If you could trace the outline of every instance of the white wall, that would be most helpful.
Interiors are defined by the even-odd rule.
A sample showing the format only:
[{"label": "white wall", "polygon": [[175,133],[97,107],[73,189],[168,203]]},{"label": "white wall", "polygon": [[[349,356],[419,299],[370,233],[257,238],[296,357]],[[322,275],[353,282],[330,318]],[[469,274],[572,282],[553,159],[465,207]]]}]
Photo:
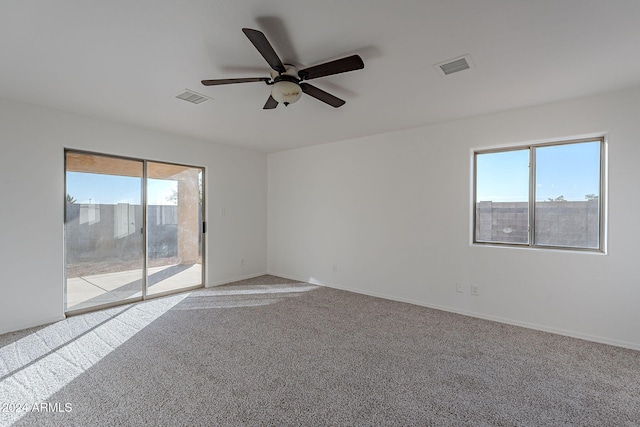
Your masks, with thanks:
[{"label": "white wall", "polygon": [[[268,169],[268,272],[283,276],[540,329],[640,350],[640,87],[628,91],[456,121],[448,123],[271,154]],[[479,246],[471,245],[471,158],[473,149],[537,141],[569,138],[590,134],[607,134],[609,152],[609,183],[608,254],[601,254]],[[480,296],[470,296],[469,285],[478,284]],[[465,294],[455,293],[455,282],[463,282]]]},{"label": "white wall", "polygon": [[[0,333],[46,323],[63,317],[63,290],[64,286],[63,247],[64,161],[64,148],[76,149],[206,167],[207,237],[207,285],[213,285],[262,274],[266,271],[266,189],[267,160],[264,154],[75,115],[6,100],[0,100],[0,271]],[[240,258],[245,258],[245,266],[240,266]],[[219,215],[224,207],[226,216]]]}]

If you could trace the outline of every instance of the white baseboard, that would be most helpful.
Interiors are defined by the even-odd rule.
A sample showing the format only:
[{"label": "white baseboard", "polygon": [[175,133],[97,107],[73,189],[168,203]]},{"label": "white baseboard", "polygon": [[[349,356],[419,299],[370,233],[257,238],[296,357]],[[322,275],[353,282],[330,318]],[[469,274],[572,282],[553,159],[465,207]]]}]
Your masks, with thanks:
[{"label": "white baseboard", "polygon": [[206,284],[204,288],[208,288],[227,284],[232,283],[238,281],[250,279],[258,277],[265,275],[270,273],[262,272],[260,273],[259,273],[233,278],[226,279],[219,281],[211,283]]},{"label": "white baseboard", "polygon": [[50,318],[15,324],[7,326],[0,328],[0,335],[11,332],[13,332],[34,327],[42,326],[57,322],[66,319],[66,316],[63,315]]},{"label": "white baseboard", "polygon": [[[640,351],[640,344],[597,336],[574,331],[557,328],[495,316],[429,303],[366,290],[338,285],[333,283],[325,282],[269,271],[224,280],[208,284],[204,287],[214,287],[242,280],[246,280],[267,274],[307,283],[356,293],[421,306],[477,318],[526,328],[570,337]],[[0,328],[0,335],[33,327],[42,326],[64,320],[65,315],[11,325]]]},{"label": "white baseboard", "polygon": [[640,351],[640,344],[598,336],[557,328],[495,316],[485,314],[471,311],[457,309],[457,308],[428,303],[416,300],[396,297],[388,294],[378,293],[356,288],[340,286],[332,283],[324,282],[286,275],[273,272],[268,273],[269,274],[293,280],[311,283],[317,285],[356,293],[421,306],[472,317],[526,328],[584,340],[619,347]]}]

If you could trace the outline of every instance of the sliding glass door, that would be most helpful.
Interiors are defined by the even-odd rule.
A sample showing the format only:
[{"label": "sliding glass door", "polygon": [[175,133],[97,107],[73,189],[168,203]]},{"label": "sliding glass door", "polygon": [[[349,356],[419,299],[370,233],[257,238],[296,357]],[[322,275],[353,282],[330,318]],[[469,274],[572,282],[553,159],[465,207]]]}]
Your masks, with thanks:
[{"label": "sliding glass door", "polygon": [[66,296],[66,311],[83,309],[141,297],[144,269],[143,200],[143,162],[90,154],[66,152],[66,216],[65,235],[67,291]]},{"label": "sliding glass door", "polygon": [[65,232],[66,287],[65,312],[72,312],[107,306],[201,286],[203,282],[202,254],[203,250],[202,227],[203,222],[202,188],[203,170],[199,168],[86,153],[67,151],[66,156],[65,176],[66,182]]},{"label": "sliding glass door", "polygon": [[148,266],[147,291],[150,296],[196,286],[202,283],[202,251],[201,236],[202,212],[202,170],[198,168],[153,162],[147,162],[147,186]]}]

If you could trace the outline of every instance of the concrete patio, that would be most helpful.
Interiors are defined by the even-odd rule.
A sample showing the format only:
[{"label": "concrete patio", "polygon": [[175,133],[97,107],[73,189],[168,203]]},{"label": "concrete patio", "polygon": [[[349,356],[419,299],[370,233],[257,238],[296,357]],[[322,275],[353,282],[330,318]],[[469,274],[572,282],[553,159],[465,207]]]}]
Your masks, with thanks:
[{"label": "concrete patio", "polygon": [[[130,298],[139,298],[142,294],[142,269],[75,277],[67,279],[66,306],[66,311],[88,308],[93,306],[111,303]],[[202,283],[202,264],[176,264],[164,266],[148,268],[148,296],[198,285]]]}]

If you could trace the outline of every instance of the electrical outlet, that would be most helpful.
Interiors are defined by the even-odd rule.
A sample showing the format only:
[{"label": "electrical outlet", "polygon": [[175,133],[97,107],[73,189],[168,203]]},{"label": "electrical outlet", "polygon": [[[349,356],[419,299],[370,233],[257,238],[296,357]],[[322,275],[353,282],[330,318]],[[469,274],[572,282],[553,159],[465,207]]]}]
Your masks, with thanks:
[{"label": "electrical outlet", "polygon": [[245,264],[245,260],[246,259],[242,258],[240,260],[240,266],[244,266]]},{"label": "electrical outlet", "polygon": [[479,295],[479,286],[475,284],[472,284],[471,287],[471,294],[477,296]]},{"label": "electrical outlet", "polygon": [[464,293],[464,289],[463,284],[464,283],[458,282],[456,284],[456,292],[460,293]]},{"label": "electrical outlet", "polygon": [[339,272],[338,271],[338,267],[337,264],[334,264],[332,268],[332,272],[335,273]]}]

